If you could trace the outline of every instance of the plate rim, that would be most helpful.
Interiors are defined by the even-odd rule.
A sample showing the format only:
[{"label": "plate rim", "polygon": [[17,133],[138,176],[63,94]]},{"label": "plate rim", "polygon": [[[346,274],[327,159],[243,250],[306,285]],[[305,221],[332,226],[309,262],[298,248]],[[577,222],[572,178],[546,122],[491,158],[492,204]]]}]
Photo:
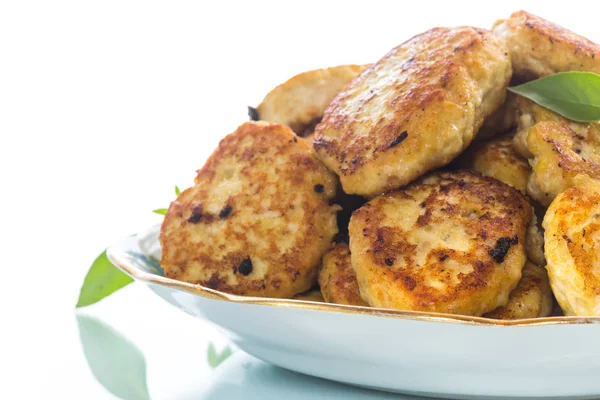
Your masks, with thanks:
[{"label": "plate rim", "polygon": [[[304,300],[272,298],[235,295],[208,288],[198,284],[193,284],[149,273],[138,268],[130,260],[133,256],[121,248],[127,247],[134,251],[128,244],[140,235],[135,235],[123,239],[108,247],[106,251],[108,258],[113,265],[137,281],[161,286],[214,300],[218,300],[242,304],[249,304],[330,312],[349,314],[355,314],[417,321],[486,326],[510,327],[559,325],[590,324],[600,323],[600,317],[560,316],[514,320],[497,320],[489,318],[439,313],[356,306]],[[156,225],[142,233],[146,233],[154,230],[161,225]]]}]

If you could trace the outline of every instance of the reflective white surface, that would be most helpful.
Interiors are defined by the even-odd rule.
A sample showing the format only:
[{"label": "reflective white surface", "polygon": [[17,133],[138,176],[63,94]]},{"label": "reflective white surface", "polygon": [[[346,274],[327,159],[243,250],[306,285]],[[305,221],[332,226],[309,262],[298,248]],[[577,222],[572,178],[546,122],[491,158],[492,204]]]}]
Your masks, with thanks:
[{"label": "reflective white surface", "polygon": [[[237,399],[260,400],[281,399],[296,400],[317,399],[315,400],[338,399],[367,400],[415,400],[428,398],[373,391],[336,383],[292,372],[261,361],[242,352],[238,352],[224,363],[216,372],[208,389],[203,396],[203,400]],[[189,399],[197,399],[192,395]]]}]

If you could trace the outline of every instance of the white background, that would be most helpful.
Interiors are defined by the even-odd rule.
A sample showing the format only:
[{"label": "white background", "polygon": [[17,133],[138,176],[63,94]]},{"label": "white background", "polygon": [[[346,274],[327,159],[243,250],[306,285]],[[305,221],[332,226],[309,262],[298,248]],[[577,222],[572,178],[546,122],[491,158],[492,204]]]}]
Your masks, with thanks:
[{"label": "white background", "polygon": [[[435,26],[467,24],[485,27],[519,9],[527,9],[598,41],[598,1],[485,1],[335,2],[315,1],[279,2],[174,2],[105,0],[101,1],[5,1],[0,3],[0,251],[3,269],[0,287],[0,398],[111,398],[88,371],[80,348],[73,309],[81,282],[93,258],[113,241],[161,221],[150,210],[167,206],[174,196],[173,186],[187,187],[218,140],[246,119],[246,105],[257,105],[270,88],[297,73],[311,69],[347,63],[371,63],[408,37]],[[169,307],[141,286],[133,285],[90,310],[137,343],[147,356],[149,386],[154,398],[180,398],[179,393],[207,387],[204,344],[198,347],[199,337],[219,335],[211,327]],[[168,337],[177,337],[176,344],[166,344]]]}]

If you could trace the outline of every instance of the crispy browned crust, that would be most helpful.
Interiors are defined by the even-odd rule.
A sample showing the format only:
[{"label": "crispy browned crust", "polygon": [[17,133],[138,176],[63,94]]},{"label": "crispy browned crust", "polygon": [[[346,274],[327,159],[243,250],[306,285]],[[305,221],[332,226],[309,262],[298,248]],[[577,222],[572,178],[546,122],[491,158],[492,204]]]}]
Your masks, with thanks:
[{"label": "crispy browned crust", "polygon": [[506,44],[510,52],[514,73],[527,80],[548,75],[559,72],[574,71],[587,71],[600,73],[600,46],[595,43],[560,26],[544,19],[524,11],[519,11],[514,13],[506,20],[497,21],[494,25],[493,30]]},{"label": "crispy browned crust", "polygon": [[585,176],[581,176],[576,179],[575,185],[557,196],[548,209],[543,222],[545,230],[545,252],[550,283],[555,296],[566,315],[593,316],[600,316],[600,271],[598,267],[600,263],[600,182]]},{"label": "crispy browned crust", "polygon": [[506,87],[511,75],[510,63],[506,48],[490,31],[468,27],[453,28],[435,28],[415,37],[393,49],[383,58],[363,72],[343,89],[326,109],[323,119],[315,131],[314,147],[325,164],[339,175],[345,192],[371,197],[406,184],[432,169],[447,164],[468,146],[485,118],[498,108],[504,100]]},{"label": "crispy browned crust", "polygon": [[[471,169],[483,175],[494,178],[518,190],[523,194],[527,193],[528,184],[532,171],[527,159],[518,154],[513,145],[513,135],[509,134],[484,142],[474,142],[452,165],[453,169],[462,168]],[[541,222],[545,210],[536,203],[530,200],[536,211],[540,211],[540,215],[532,214],[532,218],[527,231],[527,242],[526,251],[528,259],[537,265],[542,266],[546,264],[543,251],[543,234],[541,230]]]},{"label": "crispy browned crust", "polygon": [[167,277],[184,281],[235,294],[286,298],[307,290],[315,284],[320,260],[337,232],[336,212],[339,208],[328,203],[336,194],[337,178],[318,161],[308,143],[298,137],[288,128],[281,125],[261,122],[249,122],[242,125],[233,133],[225,137],[197,175],[194,186],[182,192],[170,206],[161,229],[162,264]]},{"label": "crispy browned crust", "polygon": [[405,189],[388,193],[372,200],[353,214],[350,224],[350,244],[352,264],[355,270],[362,297],[372,306],[423,311],[430,311],[478,316],[507,304],[509,295],[518,283],[526,258],[525,253],[526,231],[532,215],[532,208],[518,191],[492,178],[484,177],[470,171],[434,173],[410,185]]},{"label": "crispy browned crust", "polygon": [[461,165],[465,168],[470,168],[483,175],[492,177],[515,188],[525,195],[527,183],[531,169],[526,159],[520,156],[514,149],[512,143],[513,139],[512,135],[506,135],[487,142],[474,143],[461,156]]},{"label": "crispy browned crust", "polygon": [[326,107],[340,90],[357,75],[366,68],[366,65],[342,65],[323,69],[319,69],[305,72],[297,75],[276,87],[267,94],[257,109],[259,119],[261,120],[279,123],[288,126],[301,136],[306,136],[312,132],[315,126],[320,120]]},{"label": "crispy browned crust", "polygon": [[[485,142],[473,143],[461,156],[458,160],[457,165],[463,168],[469,168],[483,175],[494,178],[518,190],[523,194],[526,194],[529,180],[532,171],[527,160],[518,154],[514,148],[512,135],[507,135]],[[543,236],[539,229],[538,220],[534,213],[527,232],[527,243],[526,250],[528,258],[536,264],[541,266],[545,265],[543,250]]]},{"label": "crispy browned crust", "polygon": [[323,258],[322,265],[318,278],[320,288],[323,296],[327,302],[341,304],[363,306],[369,305],[361,298],[355,272],[352,267],[350,257],[350,251],[348,245],[344,243],[339,243],[330,248]]},{"label": "crispy browned crust", "polygon": [[549,284],[548,275],[545,269],[528,261],[522,271],[522,277],[517,286],[511,293],[509,299],[508,304],[484,315],[484,317],[496,319],[509,320],[544,317],[549,316],[553,309],[553,302],[552,291]]},{"label": "crispy browned crust", "polygon": [[574,124],[567,122],[540,122],[529,130],[527,142],[529,151],[533,154],[532,164],[533,168],[532,182],[542,193],[531,191],[530,195],[537,200],[546,205],[559,193],[574,185],[576,175],[583,174],[595,178],[600,178],[600,130],[596,124],[578,124],[580,129],[574,130]]}]

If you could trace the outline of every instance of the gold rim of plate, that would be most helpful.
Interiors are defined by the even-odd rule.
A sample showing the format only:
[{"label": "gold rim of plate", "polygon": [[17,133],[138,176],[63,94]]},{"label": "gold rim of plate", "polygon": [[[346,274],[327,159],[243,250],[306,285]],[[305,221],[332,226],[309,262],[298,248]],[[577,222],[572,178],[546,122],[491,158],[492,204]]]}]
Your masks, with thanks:
[{"label": "gold rim of plate", "polygon": [[378,308],[344,305],[303,300],[285,299],[244,296],[235,295],[215,290],[198,285],[172,279],[143,271],[136,267],[127,259],[132,257],[120,249],[108,248],[107,253],[108,257],[113,264],[136,280],[151,284],[159,285],[216,300],[220,300],[243,304],[250,304],[302,309],[307,310],[366,315],[420,321],[492,326],[531,326],[600,323],[600,317],[592,317],[561,316],[513,320],[498,320],[486,318],[460,315]]}]

